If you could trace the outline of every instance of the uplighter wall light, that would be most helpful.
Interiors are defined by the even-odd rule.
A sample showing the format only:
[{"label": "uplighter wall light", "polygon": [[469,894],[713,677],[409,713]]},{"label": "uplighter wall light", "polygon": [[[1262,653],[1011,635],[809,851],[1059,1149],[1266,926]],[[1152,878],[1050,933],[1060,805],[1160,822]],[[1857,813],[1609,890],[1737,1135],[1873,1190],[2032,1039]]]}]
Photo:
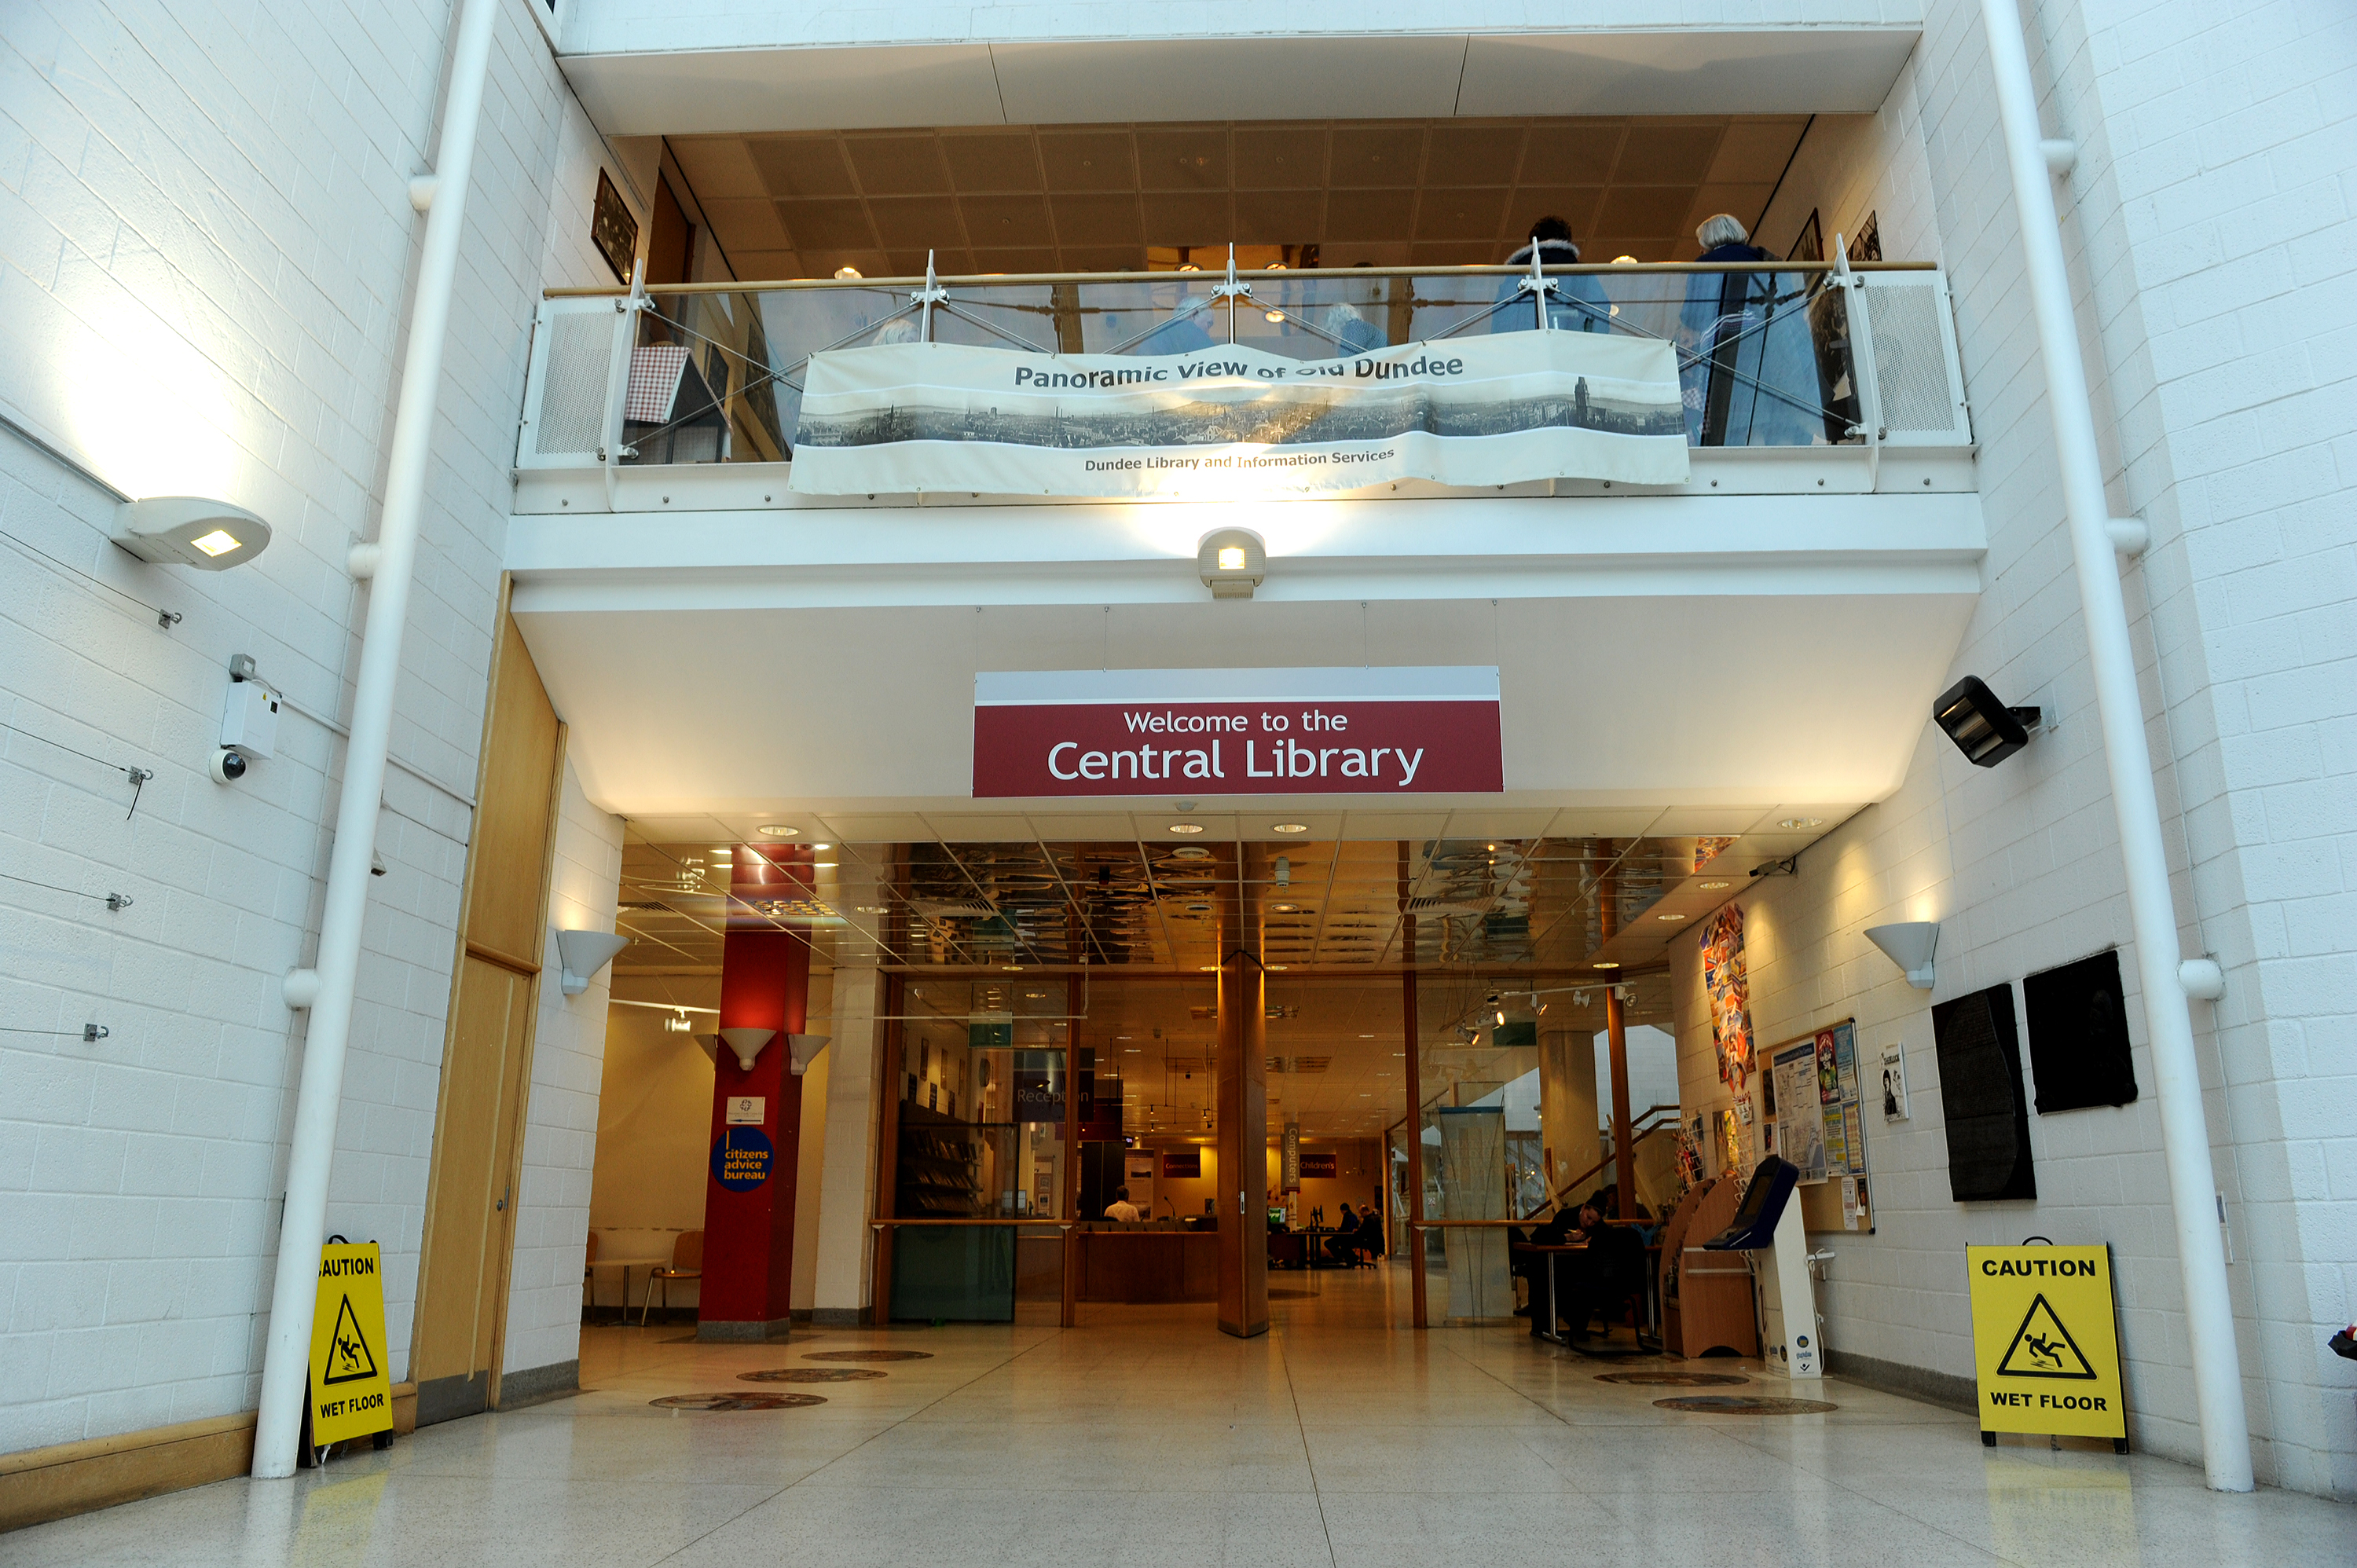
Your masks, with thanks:
[{"label": "uplighter wall light", "polygon": [[112,538],[127,552],[151,563],[188,565],[218,572],[241,564],[261,553],[272,539],[271,527],[255,514],[226,502],[197,497],[156,497],[120,504]]},{"label": "uplighter wall light", "polygon": [[1863,934],[1904,972],[1908,982],[1918,989],[1931,990],[1935,983],[1933,960],[1939,929],[1937,921],[1895,923],[1868,929]]},{"label": "uplighter wall light", "polygon": [[616,934],[587,929],[559,929],[557,936],[561,965],[561,991],[565,996],[577,995],[587,989],[597,972],[606,967],[632,939]]}]

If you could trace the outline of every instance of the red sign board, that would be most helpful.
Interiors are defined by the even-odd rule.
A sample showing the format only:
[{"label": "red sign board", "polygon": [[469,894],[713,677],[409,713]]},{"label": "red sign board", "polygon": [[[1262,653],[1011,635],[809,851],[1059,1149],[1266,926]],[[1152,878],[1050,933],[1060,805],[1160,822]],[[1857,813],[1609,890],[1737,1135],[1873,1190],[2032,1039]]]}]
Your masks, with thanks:
[{"label": "red sign board", "polygon": [[1498,792],[1503,789],[1498,673],[1494,667],[986,672],[976,676],[973,791],[975,798],[1372,794],[1383,796],[1448,792]]},{"label": "red sign board", "polygon": [[1306,1179],[1336,1179],[1339,1176],[1339,1155],[1331,1152],[1318,1153],[1305,1152],[1300,1156],[1300,1174]]},{"label": "red sign board", "polygon": [[1167,1179],[1200,1178],[1201,1172],[1200,1149],[1193,1147],[1174,1148],[1161,1151],[1161,1176]]}]

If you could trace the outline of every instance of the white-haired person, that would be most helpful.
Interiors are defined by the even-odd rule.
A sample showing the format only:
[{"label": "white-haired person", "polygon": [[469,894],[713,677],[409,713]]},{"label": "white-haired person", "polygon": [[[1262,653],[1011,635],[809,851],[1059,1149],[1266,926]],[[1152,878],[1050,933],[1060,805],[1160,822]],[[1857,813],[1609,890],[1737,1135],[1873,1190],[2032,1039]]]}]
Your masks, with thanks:
[{"label": "white-haired person", "polygon": [[[1729,444],[1731,424],[1738,427],[1732,444],[1749,445],[1749,423],[1756,401],[1741,376],[1756,376],[1763,345],[1754,341],[1775,286],[1772,274],[1733,272],[1691,274],[1681,317],[1682,395],[1690,443],[1706,446]],[[1773,260],[1768,252],[1751,244],[1745,226],[1730,213],[1709,216],[1695,231],[1702,252],[1695,259],[1701,263],[1757,263]]]}]

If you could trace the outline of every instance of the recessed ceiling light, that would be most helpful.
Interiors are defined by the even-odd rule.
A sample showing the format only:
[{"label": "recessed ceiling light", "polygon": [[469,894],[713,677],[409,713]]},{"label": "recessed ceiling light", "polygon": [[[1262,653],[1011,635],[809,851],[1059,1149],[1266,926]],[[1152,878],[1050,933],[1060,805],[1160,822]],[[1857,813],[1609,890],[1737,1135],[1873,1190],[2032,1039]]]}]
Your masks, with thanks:
[{"label": "recessed ceiling light", "polygon": [[1598,970],[1617,970],[1622,966],[1618,961],[1599,961],[1591,964],[1592,968]]},{"label": "recessed ceiling light", "polygon": [[1290,966],[1284,964],[1268,964],[1264,967],[1268,971],[1273,972],[1286,971]]},{"label": "recessed ceiling light", "polygon": [[761,835],[777,838],[794,838],[800,836],[801,829],[784,824],[772,823],[757,826],[756,832]]},{"label": "recessed ceiling light", "polygon": [[1674,922],[1682,921],[1687,918],[1686,915],[1680,913],[1661,913],[1654,917],[1657,920]]},{"label": "recessed ceiling light", "polygon": [[1779,826],[1788,830],[1801,830],[1822,825],[1824,819],[1817,817],[1792,817],[1780,820]]},{"label": "recessed ceiling light", "polygon": [[1272,825],[1272,832],[1284,834],[1295,834],[1305,833],[1309,831],[1308,824],[1296,822],[1282,822]]},{"label": "recessed ceiling light", "polygon": [[1198,966],[1200,972],[1218,972],[1222,966],[1216,964]]},{"label": "recessed ceiling light", "polygon": [[1702,890],[1722,890],[1730,886],[1732,883],[1723,880],[1704,881],[1698,885]]},{"label": "recessed ceiling light", "polygon": [[834,847],[831,843],[814,843],[810,846],[813,852],[823,852],[831,850]]},{"label": "recessed ceiling light", "polygon": [[1002,968],[1006,971],[1011,972],[1020,972],[1023,966],[1013,964],[1002,965]]},{"label": "recessed ceiling light", "polygon": [[1299,906],[1292,904],[1275,904],[1271,906],[1272,912],[1282,913],[1290,913],[1298,912]]},{"label": "recessed ceiling light", "polygon": [[857,912],[865,914],[880,914],[888,912],[886,907],[878,906],[856,906]]},{"label": "recessed ceiling light", "polygon": [[1169,824],[1168,831],[1174,833],[1191,835],[1202,833],[1206,830],[1202,824],[1189,822]]}]

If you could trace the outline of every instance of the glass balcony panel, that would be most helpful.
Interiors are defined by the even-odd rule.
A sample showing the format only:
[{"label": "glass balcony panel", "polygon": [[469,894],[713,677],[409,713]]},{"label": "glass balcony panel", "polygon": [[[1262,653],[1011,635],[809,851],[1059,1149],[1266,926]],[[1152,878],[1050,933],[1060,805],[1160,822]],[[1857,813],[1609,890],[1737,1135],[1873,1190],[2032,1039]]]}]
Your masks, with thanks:
[{"label": "glass balcony panel", "polygon": [[[1219,273],[1146,274],[1117,279],[956,281],[931,313],[931,340],[1043,353],[1177,355],[1236,344],[1300,360],[1329,360],[1391,347],[1539,328],[1540,308],[1517,275],[1489,273],[1403,274],[1352,269],[1248,274],[1249,297],[1219,297]],[[1635,268],[1551,274],[1556,286],[1544,308],[1549,329],[1663,338],[1675,346],[1690,446],[1797,448],[1863,440],[1846,291],[1815,272],[1687,273]],[[789,456],[811,354],[925,338],[929,329],[914,287],[845,281],[839,285],[655,295],[639,317],[625,399],[624,461],[640,465],[781,461]]]}]

